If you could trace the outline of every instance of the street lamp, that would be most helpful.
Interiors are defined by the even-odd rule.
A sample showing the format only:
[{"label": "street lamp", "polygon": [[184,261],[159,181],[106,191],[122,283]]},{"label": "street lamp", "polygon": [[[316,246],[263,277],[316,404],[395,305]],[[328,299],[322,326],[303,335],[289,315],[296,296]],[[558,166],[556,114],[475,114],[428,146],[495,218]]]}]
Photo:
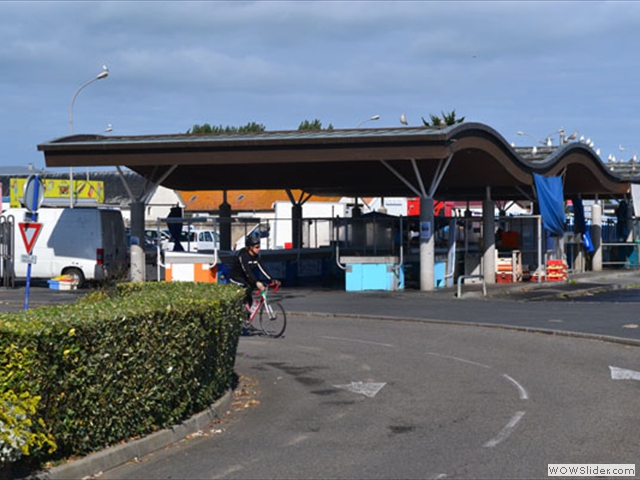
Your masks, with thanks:
[{"label": "street lamp", "polygon": [[[75,92],[71,100],[69,112],[69,134],[73,136],[73,108],[75,100],[79,93],[87,86],[97,80],[105,78],[110,74],[106,65],[103,66],[103,71],[94,77],[82,84]],[[69,167],[70,189],[70,208],[73,208],[74,199],[73,176],[73,167]]]},{"label": "street lamp", "polygon": [[535,140],[541,145],[549,147],[553,146],[552,138],[551,137],[556,134],[559,134],[559,145],[561,146],[567,143],[571,140],[575,140],[579,132],[575,131],[568,136],[565,136],[565,130],[563,126],[559,130],[552,132],[544,137],[544,141],[541,140],[534,136],[524,132],[519,131],[517,134],[531,137]]},{"label": "street lamp", "polygon": [[619,147],[620,152],[621,151],[623,151],[632,152],[633,154],[632,158],[630,160],[631,162],[635,162],[638,158],[638,153],[630,149],[626,148],[621,145]]},{"label": "street lamp", "polygon": [[375,115],[363,121],[362,121],[358,124],[356,128],[360,128],[363,124],[368,122],[371,121],[375,121],[380,119],[381,118],[380,115]]},{"label": "street lamp", "polygon": [[536,137],[532,135],[525,132],[519,131],[518,130],[517,135],[523,136],[527,136],[535,140],[541,145],[548,145],[549,141],[549,138],[546,144],[545,142],[544,142],[540,140]]}]

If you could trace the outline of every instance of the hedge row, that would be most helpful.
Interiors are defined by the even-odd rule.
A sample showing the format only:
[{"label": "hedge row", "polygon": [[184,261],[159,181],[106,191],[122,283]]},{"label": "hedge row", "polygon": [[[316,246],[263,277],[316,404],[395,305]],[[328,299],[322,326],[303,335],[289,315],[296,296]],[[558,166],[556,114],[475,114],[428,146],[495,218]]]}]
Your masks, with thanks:
[{"label": "hedge row", "polygon": [[39,460],[86,454],[133,437],[144,435],[179,422],[210,405],[228,390],[233,379],[233,369],[243,316],[242,291],[229,285],[173,282],[169,283],[130,283],[118,285],[112,293],[94,292],[75,304],[43,307],[21,313],[0,315],[0,352],[5,352],[0,361],[0,393],[12,391],[27,398],[40,397],[37,407],[38,421],[33,422],[34,433],[50,435],[57,445],[57,452],[51,455],[42,441]]}]

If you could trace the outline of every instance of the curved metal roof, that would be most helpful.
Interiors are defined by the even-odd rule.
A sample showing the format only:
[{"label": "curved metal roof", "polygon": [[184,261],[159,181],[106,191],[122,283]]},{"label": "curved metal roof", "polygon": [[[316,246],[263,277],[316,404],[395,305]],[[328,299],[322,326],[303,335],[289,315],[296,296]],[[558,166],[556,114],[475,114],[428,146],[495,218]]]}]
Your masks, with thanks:
[{"label": "curved metal roof", "polygon": [[549,176],[563,175],[565,197],[580,195],[584,198],[618,197],[628,192],[630,183],[636,176],[625,178],[612,172],[588,146],[576,142],[557,147],[538,147],[534,155],[531,148],[513,147],[491,127],[478,123],[464,123],[445,128],[418,127],[193,135],[189,134],[132,136],[78,135],[60,138],[38,145],[38,150],[43,151],[47,167],[106,166],[125,166],[150,180],[176,190],[215,190],[298,189],[312,194],[348,196],[412,196],[429,193],[439,200],[480,200],[486,198],[488,186],[495,201],[533,198],[533,173]]}]

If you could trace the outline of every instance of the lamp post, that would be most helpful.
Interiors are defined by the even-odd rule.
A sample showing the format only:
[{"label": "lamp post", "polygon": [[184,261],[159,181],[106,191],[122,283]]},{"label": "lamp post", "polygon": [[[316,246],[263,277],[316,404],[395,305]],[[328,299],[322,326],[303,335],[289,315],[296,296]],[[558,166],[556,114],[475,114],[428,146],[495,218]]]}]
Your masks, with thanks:
[{"label": "lamp post", "polygon": [[380,119],[381,118],[380,115],[375,115],[371,117],[360,122],[356,127],[356,128],[360,128],[363,124],[368,122],[371,121],[375,121]]},{"label": "lamp post", "polygon": [[[81,91],[87,86],[97,80],[105,78],[110,74],[106,65],[103,66],[103,71],[94,77],[82,84],[75,92],[71,100],[69,112],[69,134],[73,136],[73,108],[76,98]],[[70,191],[70,208],[73,208],[74,199],[73,176],[73,167],[69,167]]]},{"label": "lamp post", "polygon": [[518,130],[517,135],[522,136],[527,136],[533,139],[541,145],[546,145],[548,144],[540,140],[536,137],[532,135],[525,132],[519,131]]},{"label": "lamp post", "polygon": [[553,132],[544,137],[544,141],[541,140],[534,136],[527,133],[520,131],[516,134],[520,135],[528,136],[532,138],[541,145],[549,147],[553,146],[553,143],[551,137],[556,134],[560,135],[559,136],[559,147],[567,143],[571,140],[575,140],[579,132],[575,131],[567,137],[565,134],[565,130],[563,126],[560,129]]},{"label": "lamp post", "polygon": [[633,150],[626,148],[621,145],[620,144],[619,148],[620,151],[624,151],[631,152],[633,153],[632,159],[631,157],[630,162],[635,162],[638,158],[638,153]]}]

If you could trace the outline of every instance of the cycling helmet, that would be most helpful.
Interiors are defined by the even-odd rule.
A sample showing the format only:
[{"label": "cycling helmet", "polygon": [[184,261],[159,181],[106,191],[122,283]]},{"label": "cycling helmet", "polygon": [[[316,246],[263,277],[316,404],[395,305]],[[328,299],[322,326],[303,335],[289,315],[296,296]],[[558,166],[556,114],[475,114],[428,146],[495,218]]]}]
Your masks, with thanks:
[{"label": "cycling helmet", "polygon": [[245,247],[249,247],[260,244],[260,236],[257,232],[253,232],[246,236],[245,241]]}]

